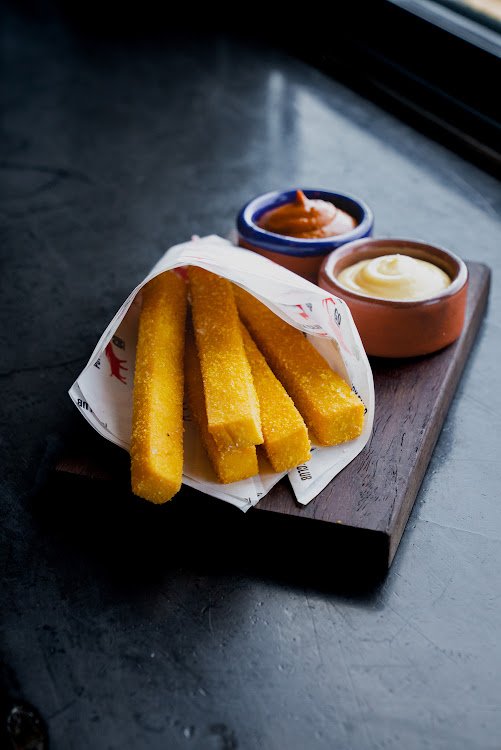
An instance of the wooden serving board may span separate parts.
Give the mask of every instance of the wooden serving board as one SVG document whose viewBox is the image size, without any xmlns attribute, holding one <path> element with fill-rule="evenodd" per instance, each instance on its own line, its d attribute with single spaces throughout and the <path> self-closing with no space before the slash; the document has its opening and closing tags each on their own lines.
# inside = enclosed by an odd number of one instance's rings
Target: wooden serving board
<svg viewBox="0 0 501 750">
<path fill-rule="evenodd" d="M 470 276 L 464 328 L 459 339 L 441 351 L 424 357 L 398 360 L 371 358 L 375 389 L 375 416 L 373 433 L 368 443 L 359 455 L 306 507 L 296 502 L 289 484 L 282 482 L 255 506 L 261 510 L 297 516 L 364 529 L 384 536 L 387 548 L 387 565 L 391 565 L 464 366 L 486 309 L 490 284 L 490 269 L 483 264 L 467 263 Z"/>
<path fill-rule="evenodd" d="M 390 566 L 401 538 L 447 412 L 484 314 L 488 299 L 490 283 L 490 269 L 483 264 L 468 262 L 470 278 L 464 328 L 460 338 L 453 344 L 434 354 L 416 358 L 398 360 L 371 358 L 376 398 L 374 429 L 369 442 L 358 456 L 346 467 L 306 507 L 297 503 L 287 478 L 282 480 L 249 512 L 255 515 L 264 513 L 321 521 L 323 532 L 331 525 L 361 530 L 375 540 L 385 568 Z M 120 449 L 108 443 L 91 430 L 94 436 L 69 445 L 57 464 L 56 471 L 105 480 L 128 471 L 128 456 Z"/>
</svg>

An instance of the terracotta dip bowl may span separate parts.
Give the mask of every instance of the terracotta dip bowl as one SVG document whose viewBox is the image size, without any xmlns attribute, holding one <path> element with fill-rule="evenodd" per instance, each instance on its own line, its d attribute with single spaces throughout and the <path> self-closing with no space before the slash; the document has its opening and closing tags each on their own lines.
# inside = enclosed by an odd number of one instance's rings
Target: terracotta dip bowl
<svg viewBox="0 0 501 750">
<path fill-rule="evenodd" d="M 421 242 L 404 239 L 388 239 L 366 238 L 343 245 L 324 259 L 319 271 L 318 285 L 346 302 L 349 307 L 367 354 L 373 356 L 396 358 L 425 355 L 439 350 L 455 341 L 463 329 L 468 282 L 468 271 L 465 263 L 453 253 L 442 248 Z M 393 254 L 406 255 L 432 263 L 447 273 L 452 283 L 443 290 L 428 298 L 409 301 L 371 297 L 348 289 L 339 283 L 337 277 L 342 270 L 362 260 Z"/>
</svg>

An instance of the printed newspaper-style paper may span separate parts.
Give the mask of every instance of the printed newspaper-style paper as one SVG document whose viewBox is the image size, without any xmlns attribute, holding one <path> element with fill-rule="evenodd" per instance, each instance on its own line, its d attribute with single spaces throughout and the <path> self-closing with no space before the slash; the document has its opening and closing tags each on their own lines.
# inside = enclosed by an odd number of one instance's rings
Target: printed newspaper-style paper
<svg viewBox="0 0 501 750">
<path fill-rule="evenodd" d="M 159 260 L 147 276 L 131 293 L 101 336 L 87 364 L 69 391 L 69 395 L 80 412 L 101 436 L 130 451 L 135 355 L 143 286 L 152 278 L 162 272 L 191 265 L 197 265 L 226 278 L 248 291 L 288 323 L 302 331 L 337 373 L 347 382 L 363 401 L 366 410 L 362 434 L 354 440 L 332 447 L 319 446 L 310 432 L 312 446 L 311 459 L 305 464 L 287 472 L 296 500 L 306 505 L 349 463 L 360 453 L 370 437 L 374 415 L 374 387 L 371 369 L 349 309 L 343 301 L 292 272 L 253 252 L 236 246 L 215 234 L 173 246 Z M 225 485 L 218 482 L 189 413 L 185 408 L 183 483 L 234 505 L 244 511 L 256 504 L 285 474 L 275 473 L 265 459 L 260 459 L 259 474 L 252 478 Z"/>
</svg>

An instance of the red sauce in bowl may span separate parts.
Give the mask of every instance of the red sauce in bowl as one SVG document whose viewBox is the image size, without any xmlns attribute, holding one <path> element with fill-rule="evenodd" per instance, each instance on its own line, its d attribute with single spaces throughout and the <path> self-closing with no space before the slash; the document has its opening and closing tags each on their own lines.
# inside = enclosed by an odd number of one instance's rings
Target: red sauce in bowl
<svg viewBox="0 0 501 750">
<path fill-rule="evenodd" d="M 356 227 L 356 221 L 350 215 L 339 209 L 330 202 L 318 199 L 308 199 L 301 190 L 297 190 L 295 201 L 271 210 L 262 215 L 257 223 L 261 228 L 274 233 L 302 239 L 315 239 L 336 236 L 350 231 Z"/>
</svg>

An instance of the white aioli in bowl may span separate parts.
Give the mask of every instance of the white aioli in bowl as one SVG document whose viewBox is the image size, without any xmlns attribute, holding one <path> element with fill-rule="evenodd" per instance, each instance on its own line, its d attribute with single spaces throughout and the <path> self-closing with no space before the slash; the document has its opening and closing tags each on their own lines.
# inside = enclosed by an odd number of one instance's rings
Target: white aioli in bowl
<svg viewBox="0 0 501 750">
<path fill-rule="evenodd" d="M 440 268 L 432 263 L 409 256 L 400 254 L 391 254 L 375 258 L 362 260 L 342 270 L 337 276 L 338 283 L 348 289 L 362 295 L 376 298 L 409 301 L 423 299 L 433 296 L 447 288 L 451 283 L 450 277 Z"/>
</svg>

